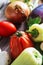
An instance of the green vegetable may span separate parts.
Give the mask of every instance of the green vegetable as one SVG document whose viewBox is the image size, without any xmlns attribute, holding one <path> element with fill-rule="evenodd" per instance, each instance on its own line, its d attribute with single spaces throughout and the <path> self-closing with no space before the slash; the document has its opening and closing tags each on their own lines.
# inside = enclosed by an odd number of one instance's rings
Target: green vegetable
<svg viewBox="0 0 43 65">
<path fill-rule="evenodd" d="M 38 52 L 35 48 L 29 47 L 31 48 L 26 48 L 14 61 L 11 65 L 41 65 L 42 63 L 42 56 L 39 52 L 39 50 Z"/>
<path fill-rule="evenodd" d="M 10 0 L 10 2 L 21 1 L 27 4 L 31 11 L 37 7 L 38 5 L 39 0 Z"/>
<path fill-rule="evenodd" d="M 38 30 L 36 29 L 34 29 L 30 32 L 28 33 L 31 33 L 34 38 L 36 38 L 39 34 Z"/>
<path fill-rule="evenodd" d="M 25 2 L 23 1 L 25 0 L 10 0 L 10 2 L 21 1 Z"/>
<path fill-rule="evenodd" d="M 15 2 L 15 0 L 10 0 L 11 2 Z"/>
<path fill-rule="evenodd" d="M 25 3 L 27 3 L 31 0 L 24 0 Z"/>
<path fill-rule="evenodd" d="M 37 7 L 39 2 L 39 0 L 24 0 L 25 3 L 30 7 L 31 11 Z"/>
<path fill-rule="evenodd" d="M 10 0 L 11 2 L 18 1 L 22 1 L 26 3 L 30 1 L 31 0 Z"/>
<path fill-rule="evenodd" d="M 42 57 L 42 65 L 43 65 L 43 55 Z"/>
<path fill-rule="evenodd" d="M 41 50 L 40 45 L 42 42 L 34 42 L 34 46 L 43 56 L 43 51 Z"/>
<path fill-rule="evenodd" d="M 31 25 L 35 24 L 39 24 L 41 22 L 41 18 L 40 17 L 32 18 L 30 17 L 27 21 L 27 27 L 28 29 Z"/>
<path fill-rule="evenodd" d="M 39 42 L 43 41 L 43 24 L 32 24 L 34 25 L 30 26 L 28 31 L 30 32 L 34 32 L 30 34 L 32 34 L 32 37 L 35 42 Z"/>
</svg>

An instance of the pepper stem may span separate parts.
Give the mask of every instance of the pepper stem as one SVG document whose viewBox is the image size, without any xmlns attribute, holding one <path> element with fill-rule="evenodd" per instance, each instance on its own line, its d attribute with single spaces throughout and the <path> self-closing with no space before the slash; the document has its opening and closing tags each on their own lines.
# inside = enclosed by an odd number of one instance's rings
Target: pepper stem
<svg viewBox="0 0 43 65">
<path fill-rule="evenodd" d="M 17 33 L 16 31 L 16 35 L 19 37 L 22 36 L 22 35 L 19 31 Z"/>
<path fill-rule="evenodd" d="M 31 0 L 24 0 L 24 2 L 29 2 Z"/>
<path fill-rule="evenodd" d="M 26 32 L 31 34 L 32 36 L 32 37 L 36 38 L 39 34 L 38 30 L 36 29 L 34 29 L 30 32 L 28 29 Z"/>
</svg>

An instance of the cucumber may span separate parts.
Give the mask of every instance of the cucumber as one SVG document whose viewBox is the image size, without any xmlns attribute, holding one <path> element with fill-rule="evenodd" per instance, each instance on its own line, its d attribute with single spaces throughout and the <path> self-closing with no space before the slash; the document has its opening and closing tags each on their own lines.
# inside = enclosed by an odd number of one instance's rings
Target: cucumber
<svg viewBox="0 0 43 65">
<path fill-rule="evenodd" d="M 33 24 L 29 29 L 30 32 L 33 32 L 31 31 L 35 29 L 38 30 L 39 33 L 37 37 L 32 37 L 32 38 L 35 42 L 39 42 L 43 41 L 43 25 L 41 24 L 42 25 L 37 24 Z"/>
</svg>

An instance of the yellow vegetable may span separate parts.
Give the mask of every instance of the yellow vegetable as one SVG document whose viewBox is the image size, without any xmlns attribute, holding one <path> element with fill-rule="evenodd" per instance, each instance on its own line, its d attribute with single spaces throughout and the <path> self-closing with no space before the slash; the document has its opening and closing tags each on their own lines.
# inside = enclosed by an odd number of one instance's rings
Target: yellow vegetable
<svg viewBox="0 0 43 65">
<path fill-rule="evenodd" d="M 40 41 L 39 42 L 43 41 L 43 24 L 38 25 L 40 24 L 34 24 L 29 28 L 29 32 L 32 32 L 35 28 L 37 30 L 39 34 L 38 33 L 37 37 L 32 36 L 32 37 L 35 42 L 36 42 Z M 36 34 L 37 33 L 33 34 L 36 35 Z"/>
<path fill-rule="evenodd" d="M 11 65 L 42 65 L 42 56 L 39 52 L 39 51 L 32 47 L 28 48 L 26 48 L 17 58 L 13 61 Z"/>
<path fill-rule="evenodd" d="M 11 2 L 18 1 L 25 1 L 23 0 L 10 0 Z"/>
</svg>

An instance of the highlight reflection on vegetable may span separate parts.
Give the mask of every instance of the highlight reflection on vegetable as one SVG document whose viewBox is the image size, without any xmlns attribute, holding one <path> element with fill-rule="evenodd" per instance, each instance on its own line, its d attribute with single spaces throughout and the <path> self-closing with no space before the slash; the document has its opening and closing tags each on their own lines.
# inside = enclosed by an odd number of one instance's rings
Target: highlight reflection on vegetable
<svg viewBox="0 0 43 65">
<path fill-rule="evenodd" d="M 17 33 L 13 35 L 10 40 L 10 49 L 12 57 L 15 58 L 26 48 L 29 47 L 33 47 L 34 45 L 32 41 L 27 34 L 28 33 L 26 33 L 22 31 L 18 31 L 20 32 L 15 32 Z"/>
<path fill-rule="evenodd" d="M 20 23 L 25 20 L 26 20 L 26 19 L 30 13 L 30 10 L 26 4 L 20 1 L 16 1 L 8 5 L 5 11 L 5 14 L 7 18 L 14 21 L 15 22 L 19 22 Z"/>
<path fill-rule="evenodd" d="M 30 47 L 31 48 L 26 48 L 17 58 L 13 61 L 11 65 L 42 65 L 42 56 L 39 51 L 34 48 Z"/>
<path fill-rule="evenodd" d="M 12 35 L 15 31 L 16 33 L 16 29 L 15 25 L 7 21 L 0 21 L 0 36 L 4 36 L 4 37 Z"/>
<path fill-rule="evenodd" d="M 30 17 L 34 18 L 38 16 L 41 18 L 41 22 L 43 22 L 43 4 L 40 5 L 32 11 L 32 12 L 30 16 Z"/>
<path fill-rule="evenodd" d="M 42 42 L 43 40 L 43 23 L 41 24 L 32 24 L 34 25 L 30 26 L 29 31 L 32 35 L 33 40 L 37 42 Z"/>
</svg>

